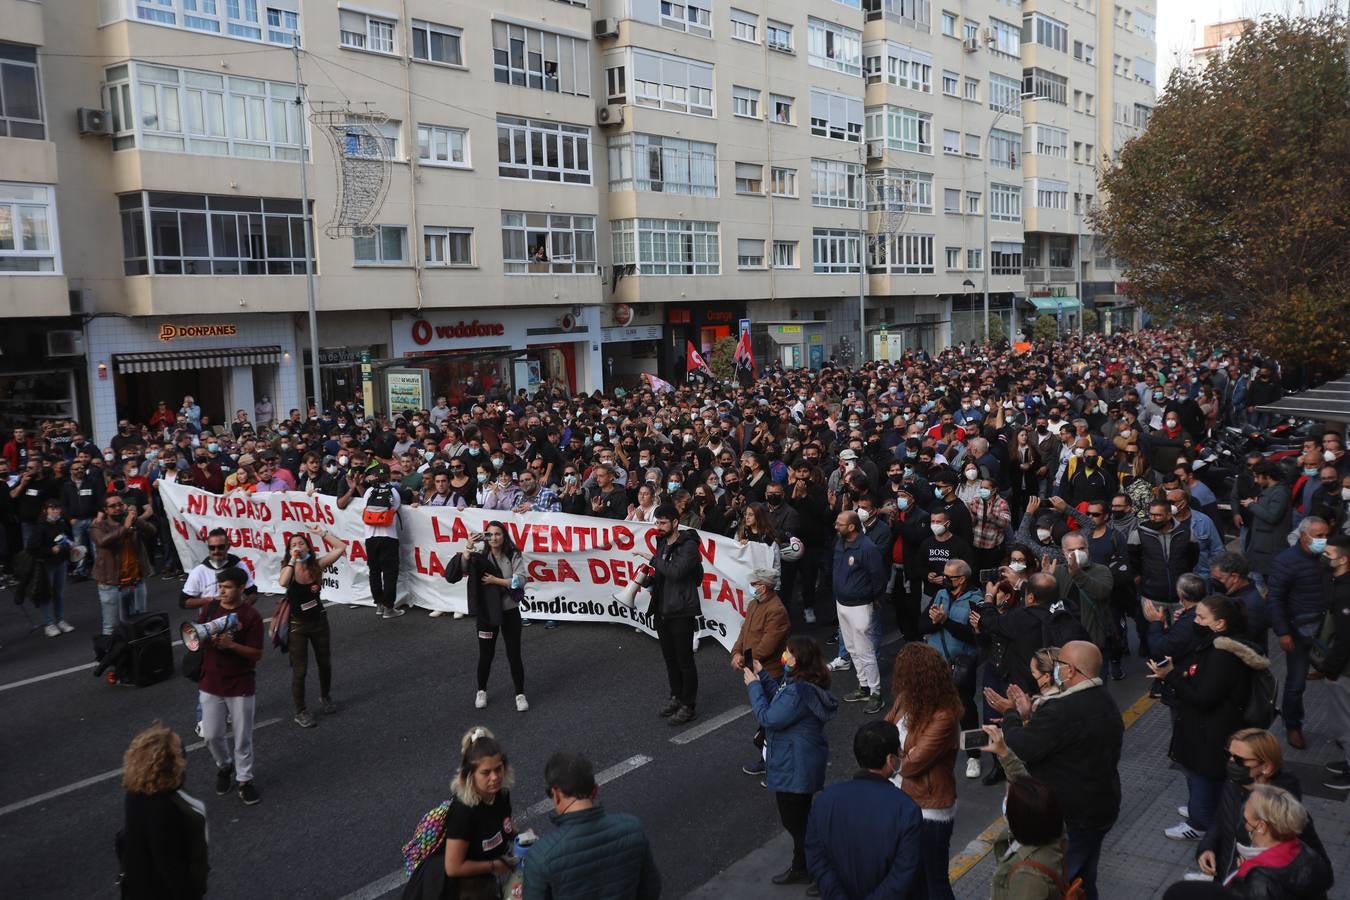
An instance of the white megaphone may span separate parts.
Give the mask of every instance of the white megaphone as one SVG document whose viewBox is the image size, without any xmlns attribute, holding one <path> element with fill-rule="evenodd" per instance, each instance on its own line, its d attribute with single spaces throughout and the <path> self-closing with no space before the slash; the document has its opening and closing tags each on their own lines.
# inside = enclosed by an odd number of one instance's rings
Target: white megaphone
<svg viewBox="0 0 1350 900">
<path fill-rule="evenodd" d="M 612 598 L 630 609 L 635 608 L 637 593 L 646 587 L 655 570 L 646 564 L 640 566 L 634 574 L 628 585 L 612 594 Z"/>
<path fill-rule="evenodd" d="M 204 623 L 184 622 L 180 630 L 185 648 L 191 652 L 197 651 L 204 642 L 228 630 L 236 630 L 239 626 L 239 620 L 236 613 L 229 613 Z"/>
</svg>

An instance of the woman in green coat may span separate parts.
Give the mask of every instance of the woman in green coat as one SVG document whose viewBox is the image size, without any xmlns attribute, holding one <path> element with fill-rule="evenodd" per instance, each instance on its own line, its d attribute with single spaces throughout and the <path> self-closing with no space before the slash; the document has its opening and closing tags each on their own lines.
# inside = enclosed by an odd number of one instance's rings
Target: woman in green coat
<svg viewBox="0 0 1350 900">
<path fill-rule="evenodd" d="M 1009 780 L 1005 800 L 1005 813 L 1008 829 L 995 840 L 994 851 L 998 864 L 992 880 L 991 900 L 1059 900 L 1064 893 L 1064 822 L 1059 802 L 1050 786 L 1029 777 L 1023 764 L 1012 753 L 1002 759 Z"/>
</svg>

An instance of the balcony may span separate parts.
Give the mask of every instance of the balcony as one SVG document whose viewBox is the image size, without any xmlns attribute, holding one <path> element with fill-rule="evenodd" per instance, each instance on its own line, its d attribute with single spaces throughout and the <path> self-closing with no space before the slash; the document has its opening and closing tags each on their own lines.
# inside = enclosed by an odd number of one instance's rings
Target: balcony
<svg viewBox="0 0 1350 900">
<path fill-rule="evenodd" d="M 1070 284 L 1076 282 L 1073 267 L 1042 267 L 1030 268 L 1024 269 L 1024 279 L 1026 283 L 1031 284 L 1047 283 L 1052 284 Z"/>
</svg>

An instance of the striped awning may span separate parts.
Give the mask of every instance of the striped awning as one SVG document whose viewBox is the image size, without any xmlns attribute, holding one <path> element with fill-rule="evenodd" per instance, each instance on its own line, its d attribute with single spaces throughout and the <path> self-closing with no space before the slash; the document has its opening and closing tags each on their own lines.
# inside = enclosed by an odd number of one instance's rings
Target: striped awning
<svg viewBox="0 0 1350 900">
<path fill-rule="evenodd" d="M 113 360 L 117 374 L 128 374 L 166 372 L 212 368 L 228 368 L 279 363 L 283 352 L 280 346 L 147 352 L 114 355 Z"/>
</svg>

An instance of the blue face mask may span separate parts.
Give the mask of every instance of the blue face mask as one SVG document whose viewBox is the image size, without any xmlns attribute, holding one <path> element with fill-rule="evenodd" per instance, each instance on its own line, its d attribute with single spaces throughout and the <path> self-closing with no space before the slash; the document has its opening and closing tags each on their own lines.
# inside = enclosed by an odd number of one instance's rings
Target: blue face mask
<svg viewBox="0 0 1350 900">
<path fill-rule="evenodd" d="M 986 500 L 990 498 L 993 492 L 990 489 L 982 487 L 978 489 L 978 495 L 980 499 Z"/>
<path fill-rule="evenodd" d="M 212 443 L 208 445 L 208 450 L 212 453 L 218 453 L 220 450 L 220 444 Z"/>
<path fill-rule="evenodd" d="M 681 486 L 681 482 L 670 481 L 667 485 L 669 493 L 674 493 L 679 490 Z"/>
<path fill-rule="evenodd" d="M 1309 549 L 1311 553 L 1319 555 L 1325 551 L 1328 541 L 1326 538 L 1315 538 L 1310 540 Z"/>
<path fill-rule="evenodd" d="M 899 509 L 902 511 L 907 510 L 910 505 L 910 500 L 907 498 L 901 497 L 896 500 L 898 510 Z"/>
<path fill-rule="evenodd" d="M 1059 663 L 1055 663 L 1052 670 L 1052 680 L 1057 685 L 1062 685 L 1061 676 L 1061 668 Z"/>
<path fill-rule="evenodd" d="M 1318 476 L 1319 469 L 1315 467 L 1305 467 L 1302 471 L 1304 475 L 1310 478 Z"/>
</svg>

